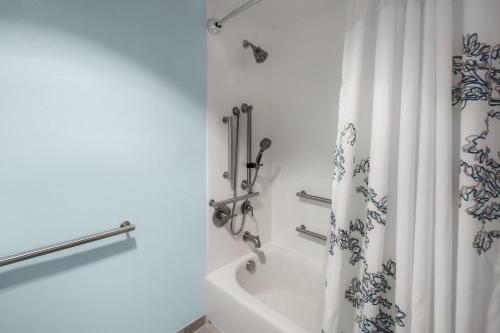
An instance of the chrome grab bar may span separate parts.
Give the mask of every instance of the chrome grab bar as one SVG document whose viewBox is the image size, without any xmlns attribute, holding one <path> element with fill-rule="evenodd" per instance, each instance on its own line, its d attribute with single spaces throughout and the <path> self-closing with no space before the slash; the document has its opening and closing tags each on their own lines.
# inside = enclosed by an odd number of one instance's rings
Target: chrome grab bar
<svg viewBox="0 0 500 333">
<path fill-rule="evenodd" d="M 135 230 L 136 226 L 127 221 L 126 221 L 121 224 L 119 228 L 114 229 L 90 235 L 80 238 L 39 248 L 34 250 L 24 252 L 0 259 L 0 267 L 15 263 L 40 256 L 63 250 L 110 237 L 129 232 Z"/>
<path fill-rule="evenodd" d="M 233 168 L 233 117 L 231 116 L 224 116 L 222 120 L 224 124 L 227 124 L 228 132 L 228 169 L 225 173 L 224 171 L 223 177 L 227 179 L 232 182 L 234 169 Z"/>
<path fill-rule="evenodd" d="M 296 193 L 296 196 L 299 197 L 317 201 L 331 204 L 332 202 L 332 200 L 327 198 L 317 196 L 308 194 L 305 190 L 303 190 L 301 191 Z"/>
<path fill-rule="evenodd" d="M 300 233 L 302 233 L 325 241 L 327 240 L 327 236 L 316 233 L 309 230 L 308 231 L 305 225 L 301 225 L 298 227 L 296 227 L 296 231 L 297 231 Z"/>
<path fill-rule="evenodd" d="M 213 198 L 209 202 L 209 206 L 211 207 L 215 207 L 240 201 L 245 200 L 252 197 L 258 196 L 261 193 L 257 192 L 253 192 L 240 196 L 224 200 L 216 202 Z"/>
</svg>

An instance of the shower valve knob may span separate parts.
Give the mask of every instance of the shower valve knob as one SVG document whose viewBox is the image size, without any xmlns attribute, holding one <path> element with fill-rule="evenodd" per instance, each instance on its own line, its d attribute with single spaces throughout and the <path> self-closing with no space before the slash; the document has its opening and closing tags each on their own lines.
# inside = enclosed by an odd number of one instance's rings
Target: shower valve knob
<svg viewBox="0 0 500 333">
<path fill-rule="evenodd" d="M 218 227 L 222 227 L 232 218 L 236 217 L 236 214 L 231 214 L 231 212 L 230 208 L 226 205 L 220 205 L 222 206 L 218 206 L 214 207 L 214 212 L 212 218 L 214 224 Z"/>
<path fill-rule="evenodd" d="M 253 214 L 254 209 L 251 205 L 251 202 L 248 200 L 247 200 L 242 204 L 241 209 L 242 214 L 246 215 L 246 214 L 250 213 L 253 218 L 254 214 L 254 212 Z"/>
</svg>

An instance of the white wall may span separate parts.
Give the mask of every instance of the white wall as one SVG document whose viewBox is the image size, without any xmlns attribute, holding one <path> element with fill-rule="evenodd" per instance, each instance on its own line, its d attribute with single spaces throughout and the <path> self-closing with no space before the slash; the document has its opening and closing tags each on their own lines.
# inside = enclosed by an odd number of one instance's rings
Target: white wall
<svg viewBox="0 0 500 333">
<path fill-rule="evenodd" d="M 330 209 L 328 204 L 323 204 L 308 200 L 300 200 L 294 195 L 301 190 L 305 190 L 309 193 L 326 197 L 331 197 L 331 183 L 333 168 L 333 154 L 337 129 L 338 102 L 340 89 L 344 28 L 344 1 L 331 1 L 321 2 L 297 19 L 276 27 L 272 31 L 273 62 L 272 67 L 272 105 L 273 171 L 274 177 L 272 185 L 272 239 L 274 243 L 290 247 L 318 258 L 323 256 L 325 252 L 324 242 L 295 232 L 295 227 L 304 224 L 308 229 L 323 234 L 327 233 L 329 226 Z"/>
<path fill-rule="evenodd" d="M 59 333 L 130 333 L 135 332 L 172 333 L 206 312 L 203 295 L 205 270 L 206 139 L 206 63 L 205 4 L 198 0 L 143 1 L 127 0 L 85 1 L 46 0 L 42 1 L 0 1 L 0 257 L 118 227 L 126 219 L 138 227 L 129 236 L 121 235 L 4 267 L 0 271 L 0 333 L 44 332 Z"/>
<path fill-rule="evenodd" d="M 258 24 L 251 14 L 257 8 L 253 7 L 227 24 L 219 35 L 208 34 L 208 85 L 207 89 L 208 127 L 208 197 L 220 200 L 232 197 L 232 192 L 229 181 L 222 178 L 223 172 L 227 170 L 227 125 L 222 123 L 222 116 L 231 114 L 233 106 L 240 107 L 243 102 L 253 105 L 253 157 L 258 151 L 258 142 L 265 136 L 272 137 L 271 128 L 271 60 L 272 56 L 270 27 L 262 24 Z M 213 225 L 212 220 L 213 209 L 208 207 L 208 272 L 235 259 L 250 250 L 249 245 L 241 241 L 241 236 L 235 237 L 231 235 L 227 228 L 218 228 Z M 263 157 L 264 167 L 261 168 L 259 181 L 254 190 L 263 194 L 251 201 L 254 206 L 254 218 L 247 216 L 246 228 L 254 234 L 258 233 L 263 243 L 269 242 L 271 229 L 271 192 L 267 184 L 270 177 L 271 165 L 271 154 L 268 150 Z M 222 17 L 238 5 L 236 1 L 222 0 L 208 0 L 207 5 L 208 16 Z M 240 136 L 239 183 L 246 175 L 246 115 L 241 115 Z M 241 42 L 246 39 L 260 46 L 270 53 L 270 58 L 262 64 L 257 64 L 250 49 L 244 49 Z M 237 223 L 241 222 L 241 214 L 238 209 Z M 243 190 L 239 189 L 239 195 L 245 194 Z"/>
<path fill-rule="evenodd" d="M 254 105 L 253 138 L 255 157 L 260 139 L 266 136 L 272 139 L 273 144 L 265 154 L 257 188 L 263 195 L 251 201 L 256 205 L 255 217 L 247 227 L 252 233 L 257 231 L 265 243 L 270 241 L 321 258 L 326 250 L 323 242 L 301 236 L 294 230 L 297 225 L 304 224 L 312 230 L 325 234 L 328 229 L 330 212 L 328 206 L 300 200 L 294 194 L 301 189 L 319 195 L 329 197 L 333 166 L 333 152 L 335 141 L 344 29 L 344 0 L 265 0 L 230 21 L 219 35 L 208 35 L 208 196 L 217 200 L 232 197 L 229 182 L 220 176 L 227 168 L 227 129 L 220 119 L 229 114 L 233 106 L 246 102 Z M 215 228 L 211 220 L 213 210 L 208 208 L 208 272 L 223 265 L 249 251 L 250 247 L 239 239 L 231 236 L 227 230 Z M 236 7 L 240 2 L 227 0 L 208 0 L 208 16 L 221 17 Z M 243 49 L 241 45 L 243 39 L 247 39 L 263 47 L 270 55 L 264 64 L 256 64 L 250 50 Z M 240 151 L 240 181 L 244 175 L 246 126 L 246 118 L 242 117 L 242 125 Z"/>
</svg>

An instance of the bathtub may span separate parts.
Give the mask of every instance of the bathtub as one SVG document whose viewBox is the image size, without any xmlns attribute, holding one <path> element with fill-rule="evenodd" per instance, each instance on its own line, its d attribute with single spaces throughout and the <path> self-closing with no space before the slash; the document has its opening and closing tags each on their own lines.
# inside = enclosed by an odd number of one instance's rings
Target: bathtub
<svg viewBox="0 0 500 333">
<path fill-rule="evenodd" d="M 324 281 L 322 265 L 320 261 L 306 256 L 294 251 L 276 246 L 271 245 L 263 247 L 261 251 L 246 255 L 223 267 L 207 275 L 206 280 L 207 304 L 207 318 L 224 333 L 314 333 L 321 332 L 321 322 Z M 249 272 L 246 267 L 249 260 L 253 260 L 255 264 L 255 272 Z"/>
</svg>

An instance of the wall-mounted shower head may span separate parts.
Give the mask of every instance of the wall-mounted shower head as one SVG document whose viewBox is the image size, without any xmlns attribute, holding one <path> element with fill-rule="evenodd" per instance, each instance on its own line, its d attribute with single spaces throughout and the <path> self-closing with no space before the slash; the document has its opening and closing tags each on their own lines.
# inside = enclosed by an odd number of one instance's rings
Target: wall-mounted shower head
<svg viewBox="0 0 500 333">
<path fill-rule="evenodd" d="M 243 47 L 246 48 L 251 47 L 253 51 L 253 54 L 257 63 L 262 63 L 266 60 L 268 56 L 268 52 L 264 51 L 260 46 L 256 46 L 246 40 L 244 40 L 243 43 Z"/>
</svg>

